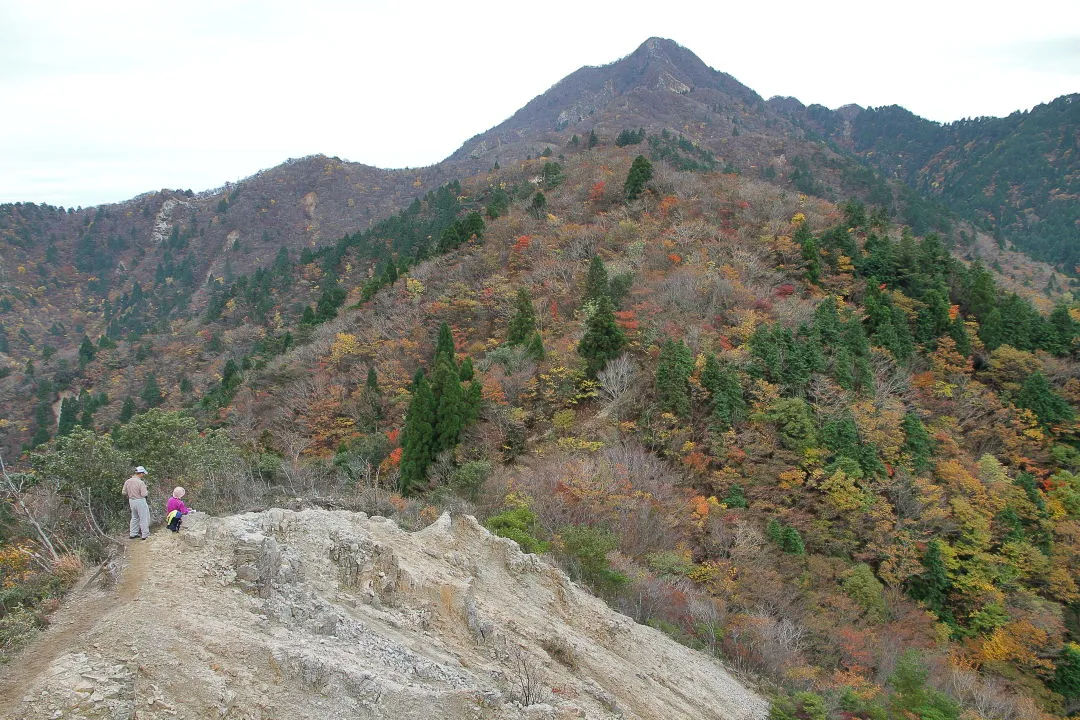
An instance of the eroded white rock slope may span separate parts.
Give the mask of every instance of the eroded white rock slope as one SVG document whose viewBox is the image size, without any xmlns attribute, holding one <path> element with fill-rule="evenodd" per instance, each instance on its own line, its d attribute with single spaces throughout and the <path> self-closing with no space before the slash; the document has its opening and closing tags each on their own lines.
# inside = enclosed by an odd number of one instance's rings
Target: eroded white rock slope
<svg viewBox="0 0 1080 720">
<path fill-rule="evenodd" d="M 91 718 L 284 720 L 317 718 L 418 720 L 462 718 L 520 719 L 605 718 L 753 720 L 767 715 L 766 701 L 734 680 L 719 663 L 617 613 L 569 581 L 560 570 L 489 533 L 472 518 L 444 516 L 420 532 L 406 533 L 389 520 L 344 511 L 271 511 L 220 518 L 191 515 L 178 536 L 164 531 L 132 546 L 124 583 L 85 602 L 104 609 L 10 701 L 6 718 Z"/>
</svg>

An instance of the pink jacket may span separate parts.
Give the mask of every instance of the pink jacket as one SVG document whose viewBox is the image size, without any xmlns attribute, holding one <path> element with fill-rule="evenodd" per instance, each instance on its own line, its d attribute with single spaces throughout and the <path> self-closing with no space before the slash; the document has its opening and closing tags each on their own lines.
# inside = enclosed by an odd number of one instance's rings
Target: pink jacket
<svg viewBox="0 0 1080 720">
<path fill-rule="evenodd" d="M 175 497 L 169 497 L 166 508 L 166 515 L 174 511 L 177 510 L 182 514 L 186 514 L 190 511 L 183 502 L 183 501 Z"/>
</svg>

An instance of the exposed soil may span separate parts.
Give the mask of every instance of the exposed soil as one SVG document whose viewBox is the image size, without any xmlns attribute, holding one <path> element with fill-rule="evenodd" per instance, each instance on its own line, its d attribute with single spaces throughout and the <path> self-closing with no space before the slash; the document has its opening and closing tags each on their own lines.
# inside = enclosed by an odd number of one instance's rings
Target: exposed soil
<svg viewBox="0 0 1080 720">
<path fill-rule="evenodd" d="M 312 718 L 391 718 L 395 720 L 629 718 L 755 720 L 767 714 L 766 702 L 730 677 L 720 664 L 616 613 L 572 583 L 560 571 L 486 531 L 471 518 L 444 516 L 424 530 L 408 534 L 386 519 L 345 512 L 276 510 L 223 518 L 191 516 L 178 536 L 164 530 L 127 546 L 122 579 L 109 590 L 91 582 L 75 592 L 47 629 L 10 664 L 0 669 L 0 719 L 47 718 L 293 720 Z"/>
</svg>

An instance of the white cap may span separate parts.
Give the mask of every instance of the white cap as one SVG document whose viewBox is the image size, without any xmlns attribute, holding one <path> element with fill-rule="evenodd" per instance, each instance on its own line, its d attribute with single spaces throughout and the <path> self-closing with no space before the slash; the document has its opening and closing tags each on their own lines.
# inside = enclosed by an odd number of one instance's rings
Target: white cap
<svg viewBox="0 0 1080 720">
<path fill-rule="evenodd" d="M 145 474 L 147 473 L 146 469 L 142 466 L 137 466 L 134 471 L 138 474 Z"/>
</svg>

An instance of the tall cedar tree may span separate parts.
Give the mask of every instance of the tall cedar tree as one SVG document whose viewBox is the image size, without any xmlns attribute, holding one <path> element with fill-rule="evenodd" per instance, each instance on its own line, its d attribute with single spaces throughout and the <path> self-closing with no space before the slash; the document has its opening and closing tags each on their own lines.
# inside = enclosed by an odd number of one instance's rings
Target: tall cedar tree
<svg viewBox="0 0 1080 720">
<path fill-rule="evenodd" d="M 603 296 L 610 297 L 609 279 L 606 268 L 602 260 L 597 256 L 593 256 L 587 272 L 584 296 L 585 301 L 598 301 Z"/>
<path fill-rule="evenodd" d="M 585 333 L 577 346 L 578 353 L 586 360 L 586 375 L 592 380 L 602 370 L 608 361 L 618 356 L 627 343 L 625 337 L 615 321 L 614 311 L 609 298 L 604 294 L 600 298 L 596 311 L 588 320 Z"/>
<path fill-rule="evenodd" d="M 536 314 L 530 294 L 524 287 L 518 290 L 515 305 L 515 313 L 510 322 L 508 331 L 507 340 L 507 345 L 523 345 L 530 342 L 532 336 L 536 331 Z"/>
<path fill-rule="evenodd" d="M 661 408 L 684 418 L 689 416 L 691 409 L 689 379 L 694 367 L 692 352 L 682 341 L 666 340 L 661 347 L 655 379 L 657 397 Z"/>
<path fill-rule="evenodd" d="M 455 345 L 451 329 L 448 324 L 444 321 L 440 326 L 433 359 L 433 364 L 437 365 L 439 358 L 444 355 L 449 357 L 456 369 L 455 349 Z"/>
<path fill-rule="evenodd" d="M 730 427 L 740 420 L 747 407 L 743 396 L 743 390 L 736 370 L 728 363 L 721 364 L 715 355 L 711 353 L 706 358 L 706 362 L 701 377 L 702 384 L 708 393 L 713 417 L 725 426 Z"/>
<path fill-rule="evenodd" d="M 77 424 L 77 417 L 79 406 L 78 400 L 74 397 L 65 397 L 61 404 L 61 410 L 58 423 L 57 436 L 64 436 L 70 434 Z"/>
<path fill-rule="evenodd" d="M 459 372 L 450 356 L 443 354 L 437 357 L 431 383 L 431 388 L 435 403 L 435 414 L 433 456 L 445 450 L 451 450 L 456 446 L 462 430 L 467 412 L 464 394 L 459 377 Z"/>
<path fill-rule="evenodd" d="M 433 457 L 436 439 L 435 434 L 435 401 L 429 384 L 424 374 L 419 374 L 414 384 L 413 396 L 407 412 L 402 440 L 402 451 L 399 482 L 399 490 L 404 495 L 409 495 L 423 486 L 426 480 L 426 471 Z"/>
<path fill-rule="evenodd" d="M 532 337 L 527 348 L 527 356 L 538 362 L 544 359 L 546 355 L 546 352 L 539 332 L 535 332 Z"/>
<path fill-rule="evenodd" d="M 624 185 L 624 194 L 627 200 L 631 201 L 637 198 L 644 190 L 646 185 L 652 177 L 653 171 L 650 161 L 642 155 L 638 155 L 633 161 Z"/>
</svg>

